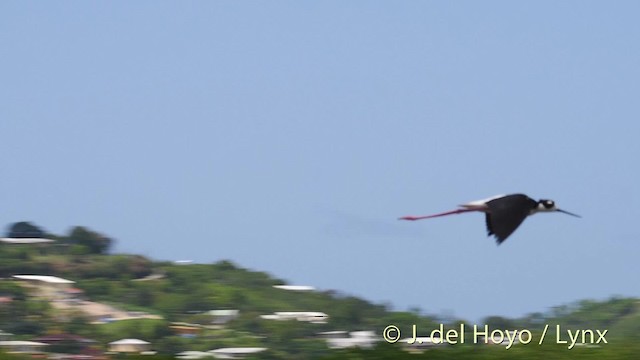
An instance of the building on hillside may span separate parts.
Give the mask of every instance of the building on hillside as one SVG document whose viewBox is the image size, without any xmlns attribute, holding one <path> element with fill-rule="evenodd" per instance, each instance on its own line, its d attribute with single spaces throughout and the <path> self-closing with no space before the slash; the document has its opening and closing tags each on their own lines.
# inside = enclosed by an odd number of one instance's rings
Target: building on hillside
<svg viewBox="0 0 640 360">
<path fill-rule="evenodd" d="M 34 341 L 50 345 L 49 349 L 51 352 L 64 353 L 80 353 L 96 343 L 96 341 L 71 334 L 62 333 L 58 334 L 51 334 L 32 339 Z"/>
<path fill-rule="evenodd" d="M 356 331 L 349 333 L 350 337 L 332 337 L 326 338 L 327 346 L 333 349 L 339 349 L 355 347 L 364 348 L 372 348 L 375 344 L 379 340 L 374 331 Z"/>
<path fill-rule="evenodd" d="M 133 279 L 130 281 L 142 282 L 159 280 L 165 278 L 166 278 L 166 274 L 162 273 L 153 273 L 141 278 Z"/>
<path fill-rule="evenodd" d="M 43 275 L 14 275 L 13 277 L 20 280 L 29 281 L 36 283 L 41 283 L 50 285 L 55 286 L 60 286 L 66 288 L 71 284 L 76 283 L 73 281 L 53 276 Z"/>
<path fill-rule="evenodd" d="M 305 312 L 276 312 L 273 314 L 264 315 L 260 315 L 261 318 L 267 320 L 277 320 L 279 321 L 294 320 L 313 323 L 322 324 L 326 323 L 329 317 L 328 315 L 322 312 Z"/>
<path fill-rule="evenodd" d="M 140 353 L 149 352 L 151 348 L 151 344 L 143 340 L 137 339 L 123 339 L 109 343 L 109 348 L 108 348 L 110 352 L 125 353 Z"/>
<path fill-rule="evenodd" d="M 193 360 L 206 359 L 210 359 L 215 356 L 208 352 L 198 351 L 183 351 L 183 352 L 176 354 L 176 359 L 184 359 Z"/>
<path fill-rule="evenodd" d="M 2 243 L 9 244 L 42 244 L 54 242 L 55 241 L 51 239 L 41 238 L 17 238 L 3 237 L 5 238 L 0 238 L 0 242 Z"/>
<path fill-rule="evenodd" d="M 223 325 L 235 319 L 239 316 L 239 310 L 233 309 L 221 309 L 219 310 L 211 310 L 206 313 L 212 317 L 211 323 L 214 325 Z"/>
<path fill-rule="evenodd" d="M 210 354 L 213 354 L 214 357 L 220 359 L 242 359 L 248 356 L 267 350 L 267 348 L 253 347 L 239 347 L 235 348 L 221 348 L 209 351 Z"/>
<path fill-rule="evenodd" d="M 39 342 L 29 341 L 7 340 L 9 341 L 0 341 L 0 348 L 4 350 L 5 352 L 10 353 L 33 354 L 41 354 L 45 352 L 45 348 L 49 344 Z"/>
<path fill-rule="evenodd" d="M 73 281 L 53 276 L 41 275 L 14 275 L 13 277 L 24 284 L 35 289 L 38 293 L 39 296 L 54 300 L 63 300 L 67 299 L 67 292 L 75 282 Z"/>
<path fill-rule="evenodd" d="M 275 285 L 272 287 L 284 290 L 293 291 L 311 291 L 315 290 L 315 288 L 311 286 L 299 285 Z"/>
</svg>

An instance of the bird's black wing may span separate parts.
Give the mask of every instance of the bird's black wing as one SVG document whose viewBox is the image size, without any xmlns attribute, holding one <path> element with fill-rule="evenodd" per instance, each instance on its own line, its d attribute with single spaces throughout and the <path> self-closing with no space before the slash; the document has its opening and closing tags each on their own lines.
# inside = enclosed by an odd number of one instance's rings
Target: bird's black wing
<svg viewBox="0 0 640 360">
<path fill-rule="evenodd" d="M 492 200 L 486 203 L 488 207 L 488 211 L 486 214 L 486 222 L 488 235 L 494 235 L 497 241 L 498 245 L 507 239 L 519 226 L 537 205 L 536 201 L 523 194 L 514 194 Z"/>
</svg>

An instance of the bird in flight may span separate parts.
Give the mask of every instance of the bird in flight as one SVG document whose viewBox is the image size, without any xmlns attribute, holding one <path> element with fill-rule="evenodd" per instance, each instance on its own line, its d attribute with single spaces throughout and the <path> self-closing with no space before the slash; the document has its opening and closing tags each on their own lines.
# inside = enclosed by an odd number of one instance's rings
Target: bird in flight
<svg viewBox="0 0 640 360">
<path fill-rule="evenodd" d="M 475 211 L 484 212 L 488 234 L 488 236 L 493 235 L 496 239 L 498 245 L 505 241 L 520 225 L 527 217 L 539 212 L 561 212 L 572 216 L 579 217 L 579 215 L 557 208 L 553 200 L 542 199 L 537 201 L 523 194 L 512 194 L 510 195 L 499 195 L 486 199 L 470 202 L 460 205 L 459 209 L 431 215 L 421 216 L 404 216 L 398 219 L 411 221 L 439 217 L 449 215 Z"/>
</svg>

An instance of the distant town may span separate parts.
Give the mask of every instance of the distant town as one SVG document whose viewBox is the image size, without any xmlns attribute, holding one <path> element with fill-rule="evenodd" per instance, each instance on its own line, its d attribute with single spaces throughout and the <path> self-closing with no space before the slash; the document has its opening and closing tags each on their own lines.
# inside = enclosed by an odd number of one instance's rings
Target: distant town
<svg viewBox="0 0 640 360">
<path fill-rule="evenodd" d="M 557 322 L 571 328 L 594 326 L 610 329 L 608 338 L 621 349 L 633 348 L 626 339 L 638 333 L 640 315 L 638 299 L 614 298 L 602 302 L 586 301 L 558 307 L 546 314 L 534 313 L 525 318 L 511 319 L 495 316 L 484 320 L 493 327 L 506 330 L 506 336 L 468 345 L 443 341 L 444 334 L 430 336 L 410 332 L 419 324 L 421 328 L 434 328 L 445 325 L 465 330 L 465 320 L 440 318 L 417 311 L 393 311 L 382 305 L 330 290 L 317 289 L 311 285 L 288 284 L 265 273 L 249 271 L 225 260 L 212 264 L 198 264 L 188 260 L 157 262 L 135 255 L 109 253 L 113 239 L 84 227 L 75 227 L 66 235 L 50 234 L 31 222 L 20 222 L 9 225 L 5 236 L 0 241 L 0 358 L 14 359 L 42 358 L 47 359 L 117 359 L 125 357 L 192 359 L 326 359 L 355 354 L 389 353 L 391 358 L 428 356 L 431 350 L 454 356 L 451 347 L 476 352 L 510 351 L 517 347 L 535 350 L 534 346 L 510 338 L 512 329 L 527 328 L 538 337 L 544 323 Z M 606 352 L 608 343 L 590 342 L 577 346 Z M 390 340 L 385 332 L 391 325 L 396 328 L 397 337 Z"/>
</svg>

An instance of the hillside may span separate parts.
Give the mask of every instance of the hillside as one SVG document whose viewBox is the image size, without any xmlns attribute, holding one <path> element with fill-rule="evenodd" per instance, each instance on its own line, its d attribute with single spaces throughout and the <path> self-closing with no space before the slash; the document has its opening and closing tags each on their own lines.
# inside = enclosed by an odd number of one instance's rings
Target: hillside
<svg viewBox="0 0 640 360">
<path fill-rule="evenodd" d="M 398 346 L 380 342 L 375 350 L 330 350 L 319 333 L 334 331 L 370 331 L 379 335 L 390 323 L 406 330 L 416 323 L 423 329 L 436 329 L 442 320 L 411 312 L 394 312 L 385 306 L 333 291 L 290 291 L 273 287 L 286 283 L 266 273 L 247 270 L 229 261 L 221 261 L 211 264 L 179 264 L 155 261 L 137 255 L 109 254 L 111 239 L 86 228 L 75 228 L 67 235 L 44 234 L 33 224 L 29 224 L 29 236 L 44 237 L 57 241 L 38 244 L 0 244 L 0 300 L 0 329 L 13 335 L 15 339 L 28 340 L 52 334 L 71 334 L 94 340 L 93 350 L 103 352 L 107 343 L 124 338 L 143 339 L 151 343 L 154 351 L 169 356 L 185 351 L 204 351 L 228 347 L 260 347 L 269 349 L 255 356 L 280 359 L 342 358 L 348 354 L 354 358 L 373 358 L 374 353 L 387 358 L 399 358 L 405 354 Z M 539 313 L 516 319 L 493 316 L 484 320 L 491 328 L 508 329 L 529 329 L 537 335 L 546 324 L 559 324 L 568 329 L 608 329 L 607 340 L 626 345 L 615 348 L 621 350 L 640 333 L 640 308 L 638 299 L 614 298 L 604 301 L 586 300 L 555 308 L 547 313 Z M 30 283 L 25 284 L 12 276 L 22 274 L 49 275 L 74 281 L 74 285 L 63 294 L 45 292 Z M 279 312 L 316 312 L 329 317 L 318 321 L 283 321 L 264 319 L 263 315 L 273 316 Z M 434 352 L 463 359 L 469 346 L 454 346 L 455 349 L 438 350 Z M 237 316 L 225 323 L 211 314 L 210 310 L 237 310 Z M 57 350 L 71 353 L 80 351 L 70 343 Z M 21 236 L 14 225 L 7 235 Z M 454 326 L 464 320 L 452 321 L 447 326 Z M 487 349 L 488 355 L 497 350 Z"/>
</svg>

